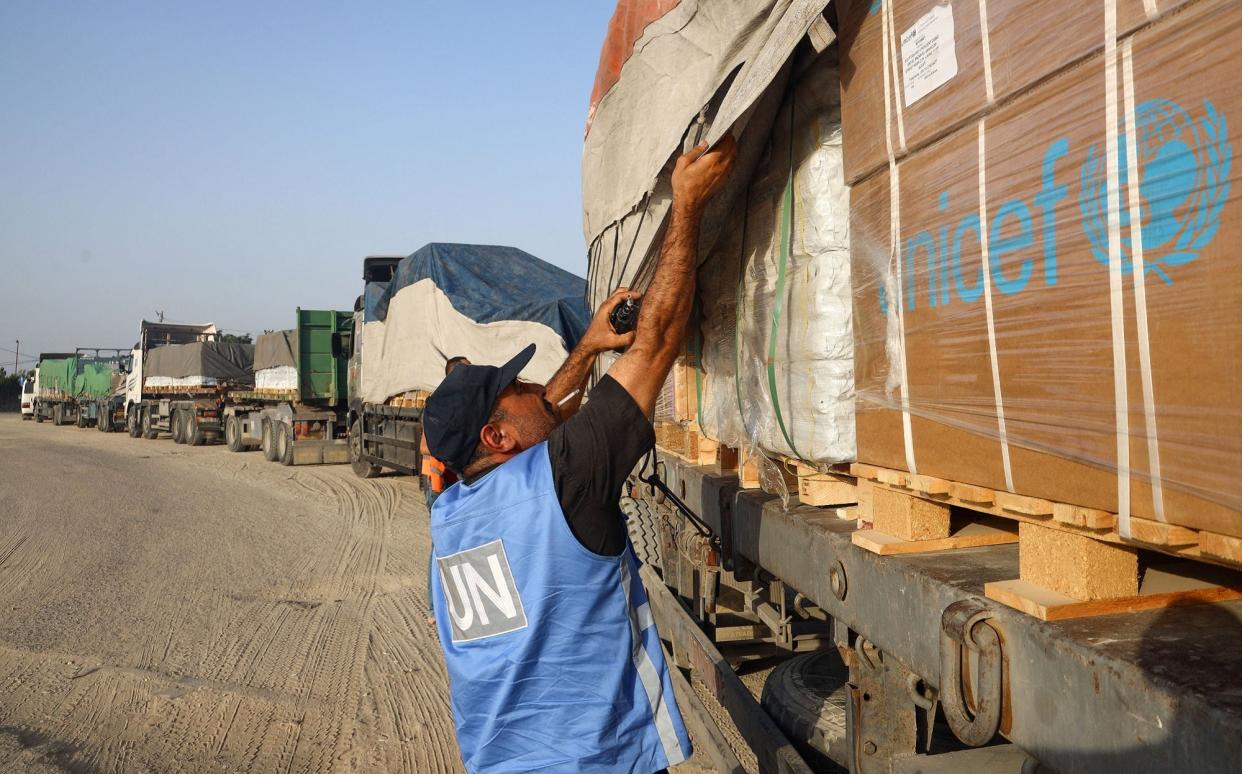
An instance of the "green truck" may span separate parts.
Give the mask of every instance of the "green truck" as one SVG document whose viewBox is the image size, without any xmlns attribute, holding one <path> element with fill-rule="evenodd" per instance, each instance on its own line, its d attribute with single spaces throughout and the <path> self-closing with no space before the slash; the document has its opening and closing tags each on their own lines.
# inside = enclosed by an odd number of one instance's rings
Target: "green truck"
<svg viewBox="0 0 1242 774">
<path fill-rule="evenodd" d="M 129 369 L 129 350 L 106 348 L 79 348 L 73 353 L 46 353 L 41 355 L 36 370 L 34 404 L 34 417 L 38 423 L 49 419 L 56 425 L 75 423 L 78 427 L 94 426 L 103 431 L 113 430 L 112 419 L 116 406 L 123 405 L 124 375 Z"/>
<path fill-rule="evenodd" d="M 231 393 L 224 410 L 224 439 L 231 452 L 262 448 L 265 458 L 285 465 L 349 463 L 348 431 L 348 369 L 353 333 L 353 313 L 345 311 L 298 309 L 294 328 L 261 335 L 255 345 L 255 385 L 252 390 Z"/>
</svg>

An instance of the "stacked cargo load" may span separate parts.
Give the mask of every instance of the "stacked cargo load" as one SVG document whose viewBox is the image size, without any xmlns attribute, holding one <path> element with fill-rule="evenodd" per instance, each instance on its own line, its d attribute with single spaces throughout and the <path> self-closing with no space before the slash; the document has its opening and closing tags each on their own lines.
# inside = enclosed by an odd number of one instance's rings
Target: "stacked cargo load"
<svg viewBox="0 0 1242 774">
<path fill-rule="evenodd" d="M 619 285 L 642 288 L 650 278 L 669 205 L 671 162 L 681 150 L 731 131 L 740 145 L 733 177 L 703 215 L 695 312 L 687 348 L 657 410 L 657 436 L 664 447 L 698 463 L 740 458 L 742 482 L 819 505 L 860 501 L 863 522 L 877 523 L 876 550 L 897 551 L 890 542 L 951 538 L 950 506 L 1012 519 L 973 543 L 1019 541 L 1034 548 L 1047 528 L 1093 541 L 1134 571 L 1115 589 L 1137 590 L 1136 546 L 1242 565 L 1242 494 L 1230 486 L 1242 452 L 1242 414 L 1231 403 L 1242 339 L 1224 313 L 1238 305 L 1226 254 L 1239 228 L 1227 116 L 1237 100 L 1228 75 L 1242 49 L 1242 6 L 1221 1 L 1046 3 L 851 0 L 829 9 L 842 38 L 837 46 L 817 3 L 765 2 L 722 9 L 633 3 L 619 7 L 602 57 L 583 155 L 584 225 L 590 248 L 590 297 L 598 302 Z M 1051 563 L 1043 585 L 1078 599 L 1097 593 Z M 880 504 L 852 489 L 853 476 L 884 491 Z M 678 66 L 677 87 L 651 93 Z M 906 518 L 929 501 L 925 525 Z"/>
<path fill-rule="evenodd" d="M 549 380 L 585 331 L 590 318 L 584 300 L 585 281 L 514 247 L 431 243 L 402 259 L 374 256 L 364 260 L 364 289 L 356 304 L 354 346 L 349 368 L 351 393 L 350 456 L 355 471 L 362 477 L 376 476 L 382 467 L 416 475 L 420 468 L 421 411 L 425 397 L 440 384 L 448 358 L 463 357 L 478 363 L 502 363 L 533 342 L 537 352 L 520 377 L 542 383 Z"/>
<path fill-rule="evenodd" d="M 1242 564 L 1242 493 L 1233 485 L 1242 455 L 1242 414 L 1233 400 L 1242 352 L 1233 248 L 1242 235 L 1228 118 L 1241 105 L 1231 79 L 1242 47 L 1242 6 L 1218 1 L 1149 4 L 1136 2 L 1061 3 L 1063 16 L 1020 3 L 993 3 L 982 18 L 979 3 L 910 2 L 875 13 L 867 2 L 851 2 L 843 12 L 842 55 L 856 75 L 843 88 L 847 178 L 851 181 L 859 447 L 860 473 L 869 478 L 928 477 L 978 488 L 991 503 L 1014 502 L 1018 513 L 1060 513 L 1055 529 L 1090 526 L 1112 556 L 1131 567 L 1120 591 L 1138 590 L 1132 545 Z M 1117 594 L 1093 589 L 1056 564 L 1035 583 L 1079 599 Z M 1049 524 L 1022 524 L 1022 545 L 1066 539 L 1040 532 Z"/>
<path fill-rule="evenodd" d="M 657 434 L 665 445 L 707 462 L 725 446 L 757 460 L 773 488 L 789 494 L 783 463 L 787 458 L 809 465 L 808 477 L 855 458 L 848 192 L 844 182 L 838 72 L 832 30 L 821 15 L 824 3 L 763 1 L 716 6 L 683 3 L 670 10 L 640 3 L 619 7 L 601 57 L 583 161 L 584 223 L 590 250 L 590 297 L 598 304 L 618 285 L 642 289 L 651 278 L 670 201 L 672 160 L 683 150 L 731 131 L 738 141 L 738 157 L 731 180 L 706 210 L 700 235 L 698 285 L 687 349 L 657 409 Z M 674 89 L 662 85 L 675 72 Z"/>
<path fill-rule="evenodd" d="M 261 447 L 266 459 L 288 465 L 348 462 L 348 448 L 345 442 L 348 425 L 348 368 L 353 339 L 354 315 L 349 311 L 296 309 L 296 327 L 259 336 L 254 349 L 254 388 L 231 390 L 224 410 L 223 437 L 230 451 L 239 452 Z"/>
<path fill-rule="evenodd" d="M 585 289 L 582 279 L 516 248 L 501 246 L 430 243 L 401 261 L 383 290 L 367 288 L 366 317 L 362 346 L 365 364 L 362 372 L 361 397 L 368 402 L 383 403 L 397 396 L 434 390 L 443 377 L 446 359 L 462 355 L 476 362 L 503 362 L 528 343 L 535 343 L 538 351 L 521 376 L 540 383 L 553 376 L 589 323 L 582 299 Z"/>
<path fill-rule="evenodd" d="M 254 385 L 254 345 L 244 343 L 213 341 L 200 341 L 159 347 L 148 353 L 144 377 L 144 390 L 192 390 L 230 385 L 249 386 Z"/>
<path fill-rule="evenodd" d="M 72 355 L 42 358 L 37 367 L 36 419 L 51 418 L 56 425 L 72 421 L 81 427 L 96 424 L 98 404 L 111 398 L 124 379 L 124 370 L 129 357 L 90 355 L 80 351 Z"/>
<path fill-rule="evenodd" d="M 298 373 L 294 353 L 294 345 L 295 331 L 291 329 L 262 334 L 258 337 L 255 344 L 254 359 L 255 387 L 256 391 L 295 391 L 298 387 Z"/>
</svg>

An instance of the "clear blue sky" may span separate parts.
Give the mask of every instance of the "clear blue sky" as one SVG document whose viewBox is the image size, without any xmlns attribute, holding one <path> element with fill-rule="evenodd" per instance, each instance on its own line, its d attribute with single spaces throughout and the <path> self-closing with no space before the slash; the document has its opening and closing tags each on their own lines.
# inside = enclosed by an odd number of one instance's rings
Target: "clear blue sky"
<svg viewBox="0 0 1242 774">
<path fill-rule="evenodd" d="M 77 2 L 9 0 L 0 4 L 0 363 L 11 370 L 14 339 L 21 338 L 23 354 L 91 346 L 131 346 L 140 320 L 162 309 L 169 320 L 214 322 L 226 329 L 255 332 L 291 326 L 294 308 L 350 308 L 360 289 L 360 259 L 367 254 L 408 254 L 431 240 L 515 245 L 582 276 L 586 274 L 579 199 L 582 134 L 599 50 L 614 3 L 603 0 L 548 2 Z"/>
</svg>

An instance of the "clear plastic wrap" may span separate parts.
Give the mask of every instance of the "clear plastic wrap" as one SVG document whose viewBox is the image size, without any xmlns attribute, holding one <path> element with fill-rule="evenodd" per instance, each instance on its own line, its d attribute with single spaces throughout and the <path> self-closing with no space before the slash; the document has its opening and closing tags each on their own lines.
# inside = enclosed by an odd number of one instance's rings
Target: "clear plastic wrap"
<svg viewBox="0 0 1242 774">
<path fill-rule="evenodd" d="M 825 54 L 800 75 L 780 106 L 766 149 L 749 180 L 748 189 L 699 271 L 698 325 L 690 343 L 697 362 L 698 421 L 705 434 L 726 444 L 813 462 L 835 463 L 854 459 L 852 311 L 848 230 L 848 194 L 842 174 L 839 94 L 834 57 Z"/>
<path fill-rule="evenodd" d="M 943 125 L 912 134 L 901 66 L 904 21 L 864 21 L 875 34 L 842 31 L 842 41 L 869 41 L 867 51 L 843 52 L 858 80 L 845 90 L 846 128 L 874 124 L 888 160 L 851 187 L 859 460 L 1119 514 L 1119 532 L 1127 536 L 1130 515 L 1237 536 L 1242 535 L 1242 496 L 1235 486 L 1242 449 L 1242 417 L 1235 394 L 1242 377 L 1242 290 L 1235 253 L 1242 229 L 1228 121 L 1242 106 L 1234 78 L 1242 45 L 1242 4 L 1217 0 L 1164 4 L 1135 23 L 1136 2 L 1090 2 L 1089 19 L 1076 21 L 1065 37 L 1027 35 L 1025 48 L 1005 50 L 1006 61 L 1041 60 L 1025 83 L 990 84 L 998 62 L 987 58 L 988 19 L 979 22 L 977 3 L 950 3 L 974 21 L 956 26 L 957 73 L 916 103 L 930 117 L 943 99 Z M 1041 6 L 1002 2 L 988 5 L 998 24 L 1048 29 L 1053 16 Z M 882 78 L 883 88 L 861 88 L 863 62 L 872 62 L 867 78 Z M 964 94 L 960 82 L 995 88 L 990 104 L 984 89 Z M 889 73 L 882 56 L 867 54 L 873 46 L 893 53 Z"/>
</svg>

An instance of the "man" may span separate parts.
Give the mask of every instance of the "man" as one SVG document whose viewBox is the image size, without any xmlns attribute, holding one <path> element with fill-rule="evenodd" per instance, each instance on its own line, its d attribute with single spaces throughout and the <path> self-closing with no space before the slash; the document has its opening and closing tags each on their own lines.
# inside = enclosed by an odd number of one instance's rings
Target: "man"
<svg viewBox="0 0 1242 774">
<path fill-rule="evenodd" d="M 425 434 L 420 438 L 420 485 L 425 495 L 425 499 L 429 514 L 436 499 L 446 488 L 456 482 L 457 476 L 430 453 Z M 427 585 L 427 600 L 428 604 L 427 619 L 428 625 L 435 625 L 435 616 L 432 601 L 432 581 L 434 562 L 434 555 L 429 560 L 429 567 Z M 453 356 L 446 361 L 445 372 L 446 377 L 458 366 L 472 364 L 468 358 L 463 356 Z"/>
<path fill-rule="evenodd" d="M 624 480 L 655 439 L 648 415 L 682 344 L 694 293 L 699 221 L 704 206 L 726 180 L 736 149 L 731 137 L 709 152 L 703 145 L 678 159 L 673 176 L 673 203 L 661 253 L 634 332 L 618 336 L 608 323 L 609 312 L 631 294 L 622 288 L 600 307 L 582 340 L 546 387 L 516 380 L 535 352 L 532 344 L 503 366 L 462 366 L 450 374 L 426 402 L 424 428 L 431 452 L 461 475 L 461 481 L 445 491 L 433 506 L 434 606 L 451 685 L 451 699 L 461 754 L 471 772 L 655 772 L 687 759 L 690 748 L 618 504 Z M 584 410 L 575 409 L 598 353 L 629 346 L 598 384 Z"/>
</svg>

